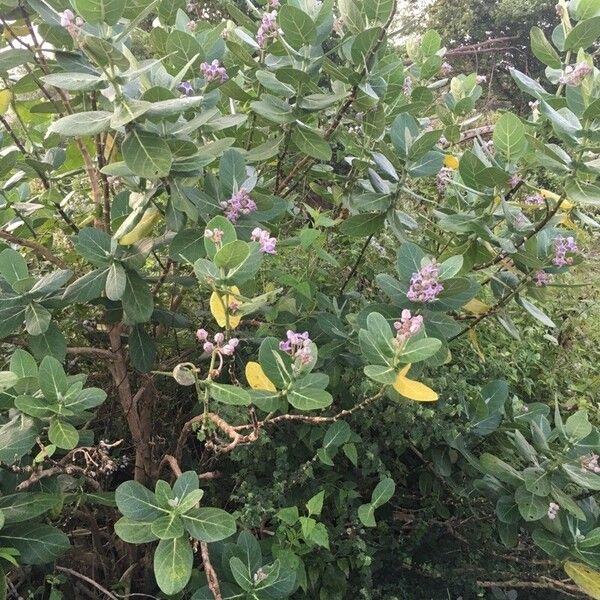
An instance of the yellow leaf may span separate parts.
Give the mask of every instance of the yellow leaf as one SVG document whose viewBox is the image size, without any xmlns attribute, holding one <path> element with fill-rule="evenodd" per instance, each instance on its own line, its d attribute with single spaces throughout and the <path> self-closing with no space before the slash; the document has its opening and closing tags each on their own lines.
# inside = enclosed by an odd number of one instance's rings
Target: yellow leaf
<svg viewBox="0 0 600 600">
<path fill-rule="evenodd" d="M 560 195 L 556 193 L 546 189 L 542 188 L 541 187 L 538 191 L 544 198 L 550 200 L 557 201 L 560 199 Z"/>
<path fill-rule="evenodd" d="M 0 91 L 0 115 L 4 115 L 8 111 L 12 98 L 12 94 L 9 90 L 5 89 Z"/>
<path fill-rule="evenodd" d="M 433 390 L 421 382 L 409 379 L 406 376 L 412 364 L 407 364 L 398 374 L 396 380 L 393 386 L 396 391 L 401 395 L 412 400 L 422 402 L 438 401 L 438 394 Z"/>
<path fill-rule="evenodd" d="M 464 309 L 473 314 L 477 315 L 481 315 L 487 313 L 490 308 L 490 306 L 486 304 L 475 298 L 464 305 Z"/>
<path fill-rule="evenodd" d="M 574 206 L 574 204 L 570 201 L 568 199 L 564 199 L 561 203 L 560 206 L 560 210 L 567 211 L 571 210 Z"/>
<path fill-rule="evenodd" d="M 579 588 L 595 600 L 600 600 L 600 574 L 599 572 L 584 564 L 567 561 L 564 566 L 564 569 L 568 576 L 576 583 Z"/>
<path fill-rule="evenodd" d="M 268 378 L 264 372 L 260 364 L 256 362 L 248 362 L 245 369 L 245 373 L 248 383 L 252 389 L 275 392 L 277 391 L 275 386 Z"/>
<path fill-rule="evenodd" d="M 29 36 L 29 30 L 26 24 L 13 23 L 10 28 L 10 31 L 7 27 L 3 32 L 3 37 L 7 40 L 11 40 L 17 37 Z"/>
<path fill-rule="evenodd" d="M 240 295 L 239 289 L 235 286 L 233 286 L 229 288 L 233 295 L 225 294 L 221 297 L 217 292 L 212 292 L 210 299 L 210 307 L 211 313 L 220 327 L 226 327 L 227 319 L 226 320 L 225 306 L 229 307 L 232 301 L 236 301 L 234 295 Z M 229 312 L 229 327 L 234 330 L 239 324 L 242 317 L 234 315 Z"/>
<path fill-rule="evenodd" d="M 562 215 L 560 222 L 560 223 L 567 228 L 574 230 L 578 228 L 577 224 L 570 218 L 570 213 L 566 213 Z"/>
<path fill-rule="evenodd" d="M 152 229 L 157 220 L 160 218 L 160 212 L 156 209 L 148 209 L 137 224 L 132 230 L 121 237 L 119 241 L 119 245 L 130 245 L 135 243 L 146 236 Z"/>
<path fill-rule="evenodd" d="M 475 328 L 468 331 L 468 338 L 472 345 L 482 362 L 485 362 L 485 357 L 479 345 L 477 336 Z"/>
<path fill-rule="evenodd" d="M 450 154 L 446 154 L 444 160 L 444 165 L 448 168 L 455 170 L 459 168 L 459 162 L 458 158 Z"/>
</svg>

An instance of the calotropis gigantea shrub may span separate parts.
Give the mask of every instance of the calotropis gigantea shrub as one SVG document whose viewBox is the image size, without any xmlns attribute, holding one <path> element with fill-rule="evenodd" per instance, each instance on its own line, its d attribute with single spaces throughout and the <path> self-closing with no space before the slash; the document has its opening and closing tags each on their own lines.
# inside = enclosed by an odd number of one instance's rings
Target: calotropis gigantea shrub
<svg viewBox="0 0 600 600">
<path fill-rule="evenodd" d="M 309 590 L 302 556 L 331 546 L 326 524 L 319 519 L 325 499 L 321 492 L 300 506 L 281 506 L 277 541 L 263 558 L 251 534 L 208 548 L 236 532 L 232 510 L 200 506 L 198 445 L 211 462 L 265 439 L 275 424 L 314 424 L 323 442 L 314 460 L 330 466 L 343 455 L 354 465 L 361 460 L 359 440 L 345 420 L 387 396 L 407 411 L 406 400 L 436 402 L 436 376 L 446 370 L 456 340 L 467 333 L 476 344 L 476 327 L 492 317 L 517 337 L 511 314 L 523 310 L 549 329 L 555 325 L 539 306 L 549 285 L 564 285 L 569 267 L 580 260 L 576 230 L 598 227 L 592 209 L 599 205 L 597 131 L 600 118 L 600 90 L 591 50 L 600 36 L 600 0 L 560 2 L 560 21 L 549 40 L 539 28 L 531 31 L 532 52 L 548 67 L 542 84 L 514 70 L 515 84 L 533 99 L 530 116 L 502 112 L 487 143 L 477 107 L 485 75 L 452 73 L 435 30 L 407 43 L 405 55 L 388 40 L 395 2 L 285 0 L 228 7 L 231 19 L 218 24 L 191 18 L 181 0 L 0 0 L 4 47 L 0 53 L 2 134 L 0 165 L 4 251 L 0 255 L 0 335 L 7 348 L 18 346 L 1 378 L 0 460 L 10 476 L 2 477 L 1 577 L 17 562 L 26 565 L 52 561 L 69 546 L 65 535 L 40 519 L 80 505 L 116 506 L 123 515 L 114 530 L 127 543 L 153 543 L 155 576 L 163 593 L 177 593 L 189 585 L 197 549 L 205 574 L 188 587 L 197 599 L 215 597 L 282 598 Z M 508 474 L 497 458 L 474 458 L 465 444 L 450 440 L 486 478 L 476 489 L 494 487 L 506 542 L 523 520 L 546 520 L 533 530 L 535 542 L 546 550 L 583 515 L 598 520 L 597 511 L 576 509 L 578 497 L 598 488 L 591 469 L 597 447 L 580 444 L 587 420 L 575 414 L 553 433 L 543 410 L 527 420 L 534 446 L 514 434 L 525 472 Z M 89 425 L 106 395 L 70 373 L 87 359 L 99 380 L 107 371 L 110 407 L 101 409 L 124 419 L 123 438 L 134 455 L 132 470 L 118 488 L 111 441 L 95 441 Z M 393 472 L 364 494 L 356 516 L 365 527 L 376 526 L 375 511 L 394 495 Z M 389 257 L 375 281 L 364 281 L 361 271 L 373 246 Z M 551 555 L 588 561 L 591 532 Z M 505 414 L 505 402 L 484 403 L 472 410 L 497 427 Z M 22 521 L 24 536 L 11 543 L 10 528 Z M 170 469 L 178 477 L 172 487 L 159 476 Z M 585 477 L 572 465 L 583 456 Z M 568 515 L 551 512 L 562 501 Z M 290 436 L 290 448 L 303 441 Z M 203 481 L 219 474 L 199 473 Z"/>
</svg>

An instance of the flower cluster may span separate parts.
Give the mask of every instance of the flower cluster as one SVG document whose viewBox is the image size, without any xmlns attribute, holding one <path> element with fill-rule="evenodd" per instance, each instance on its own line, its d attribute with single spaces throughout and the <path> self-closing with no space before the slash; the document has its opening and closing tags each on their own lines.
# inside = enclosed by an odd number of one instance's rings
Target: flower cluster
<svg viewBox="0 0 600 600">
<path fill-rule="evenodd" d="M 313 358 L 310 346 L 311 344 L 311 340 L 308 332 L 299 333 L 288 330 L 286 334 L 287 338 L 286 340 L 279 343 L 279 349 L 282 351 L 287 353 L 303 365 L 311 362 Z"/>
<path fill-rule="evenodd" d="M 410 301 L 417 302 L 427 303 L 435 301 L 444 288 L 442 284 L 438 281 L 439 275 L 439 266 L 433 261 L 425 266 L 419 271 L 413 274 L 410 281 L 410 287 L 407 293 L 407 297 Z"/>
<path fill-rule="evenodd" d="M 548 508 L 547 515 L 550 520 L 554 520 L 558 514 L 560 507 L 557 503 L 553 502 L 550 502 Z"/>
<path fill-rule="evenodd" d="M 248 191 L 243 187 L 236 191 L 228 201 L 221 202 L 221 206 L 225 211 L 225 215 L 231 222 L 236 223 L 241 215 L 247 215 L 257 210 L 257 207 L 255 203 L 250 197 Z"/>
<path fill-rule="evenodd" d="M 62 27 L 66 28 L 69 33 L 73 36 L 76 35 L 77 31 L 84 23 L 83 19 L 80 17 L 75 17 L 75 14 L 69 9 L 65 9 L 60 15 L 60 23 Z"/>
<path fill-rule="evenodd" d="M 220 62 L 216 59 L 209 63 L 205 62 L 201 63 L 200 68 L 203 76 L 208 82 L 212 81 L 219 80 L 223 82 L 227 81 L 229 77 L 226 71 L 225 67 L 220 66 Z"/>
<path fill-rule="evenodd" d="M 239 343 L 239 338 L 232 338 L 226 342 L 224 334 L 220 332 L 214 335 L 213 341 L 209 341 L 209 333 L 203 328 L 197 330 L 196 335 L 197 339 L 201 342 L 203 342 L 203 350 L 208 353 L 217 352 L 223 355 L 228 356 L 233 355 Z"/>
<path fill-rule="evenodd" d="M 568 66 L 558 81 L 562 84 L 572 86 L 579 86 L 588 75 L 592 73 L 593 69 L 590 65 L 584 62 L 580 62 L 573 66 Z"/>
<path fill-rule="evenodd" d="M 582 471 L 589 471 L 600 475 L 600 466 L 598 462 L 600 457 L 596 454 L 592 454 L 585 457 L 580 458 L 581 467 Z"/>
<path fill-rule="evenodd" d="M 487 82 L 487 76 L 485 75 L 477 75 L 476 78 L 476 82 L 479 86 L 480 85 Z"/>
<path fill-rule="evenodd" d="M 192 83 L 189 81 L 182 81 L 177 87 L 184 95 L 189 96 L 193 94 L 194 93 L 194 89 Z"/>
<path fill-rule="evenodd" d="M 509 183 L 510 188 L 514 188 L 518 186 L 522 181 L 522 179 L 520 175 L 515 173 L 510 178 L 508 183 Z"/>
<path fill-rule="evenodd" d="M 396 331 L 396 343 L 401 346 L 407 339 L 417 334 L 421 329 L 423 325 L 423 317 L 419 315 L 412 316 L 411 310 L 404 309 L 401 314 L 401 319 L 394 322 L 394 328 Z"/>
<path fill-rule="evenodd" d="M 441 73 L 443 76 L 447 76 L 451 74 L 453 72 L 453 68 L 452 65 L 447 62 L 443 62 L 440 68 Z"/>
<path fill-rule="evenodd" d="M 543 196 L 539 194 L 531 194 L 524 197 L 524 203 L 533 206 L 540 206 L 545 204 Z"/>
<path fill-rule="evenodd" d="M 443 167 L 438 173 L 436 179 L 436 185 L 439 193 L 443 193 L 445 190 L 448 184 L 451 180 L 453 176 L 453 170 L 448 167 Z"/>
<path fill-rule="evenodd" d="M 269 254 L 276 254 L 276 249 L 277 239 L 271 236 L 269 231 L 257 227 L 252 230 L 251 237 L 252 241 L 256 241 L 260 243 L 260 248 L 261 252 Z"/>
<path fill-rule="evenodd" d="M 566 237 L 560 236 L 554 239 L 554 256 L 552 261 L 555 266 L 560 267 L 572 264 L 574 258 L 570 257 L 566 257 L 567 253 L 575 253 L 579 251 L 575 240 L 572 236 Z"/>
<path fill-rule="evenodd" d="M 206 229 L 203 236 L 209 239 L 216 245 L 220 244 L 222 240 L 224 233 L 221 229 L 217 228 L 212 230 Z"/>
<path fill-rule="evenodd" d="M 262 17 L 261 23 L 257 32 L 257 41 L 261 49 L 265 47 L 268 39 L 275 36 L 278 30 L 277 19 L 277 11 L 273 10 L 272 12 L 265 12 Z"/>
<path fill-rule="evenodd" d="M 537 287 L 544 287 L 550 284 L 551 280 L 551 275 L 542 270 L 538 270 L 534 275 L 533 279 Z"/>
</svg>

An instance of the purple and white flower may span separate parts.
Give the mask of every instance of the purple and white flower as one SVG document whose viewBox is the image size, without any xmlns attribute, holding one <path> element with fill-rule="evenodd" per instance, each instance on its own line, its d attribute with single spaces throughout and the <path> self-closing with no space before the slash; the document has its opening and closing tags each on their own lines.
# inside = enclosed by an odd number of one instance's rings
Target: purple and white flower
<svg viewBox="0 0 600 600">
<path fill-rule="evenodd" d="M 572 86 L 579 86 L 587 76 L 593 72 L 593 67 L 583 61 L 573 66 L 568 66 L 565 70 L 564 74 L 560 77 L 559 82 L 562 84 Z"/>
<path fill-rule="evenodd" d="M 421 329 L 423 325 L 423 317 L 420 315 L 413 316 L 410 310 L 404 309 L 401 314 L 400 320 L 394 322 L 394 328 L 396 331 L 396 343 L 402 345 L 409 338 L 417 334 Z"/>
<path fill-rule="evenodd" d="M 278 31 L 277 16 L 277 10 L 272 10 L 274 11 L 264 13 L 261 20 L 261 23 L 257 32 L 257 43 L 263 49 L 266 45 L 268 39 L 275 37 Z"/>
<path fill-rule="evenodd" d="M 225 215 L 232 223 L 236 223 L 241 215 L 247 215 L 257 210 L 256 203 L 251 199 L 247 190 L 243 187 L 236 191 L 228 201 L 221 202 L 221 206 L 225 211 Z"/>
<path fill-rule="evenodd" d="M 201 63 L 200 68 L 201 72 L 203 76 L 208 82 L 212 81 L 219 80 L 223 82 L 227 81 L 229 77 L 225 68 L 221 66 L 219 61 L 216 59 L 209 63 L 205 62 Z"/>
<path fill-rule="evenodd" d="M 291 330 L 288 330 L 286 334 L 287 339 L 279 343 L 279 349 L 289 355 L 302 365 L 308 364 L 312 361 L 313 357 L 311 349 L 311 340 L 308 332 L 299 333 Z"/>
<path fill-rule="evenodd" d="M 257 227 L 252 230 L 251 237 L 252 241 L 256 241 L 260 243 L 260 251 L 267 254 L 276 254 L 276 248 L 277 240 L 275 237 L 271 237 L 271 235 L 269 231 Z"/>
<path fill-rule="evenodd" d="M 578 247 L 575 239 L 571 236 L 566 237 L 560 236 L 554 239 L 554 256 L 552 261 L 555 266 L 560 267 L 573 264 L 573 257 L 566 255 L 569 254 L 573 254 L 578 252 Z"/>
<path fill-rule="evenodd" d="M 435 301 L 444 288 L 443 284 L 439 282 L 439 267 L 435 261 L 426 265 L 419 271 L 413 274 L 410 281 L 410 287 L 407 293 L 407 298 L 413 302 L 429 303 Z"/>
</svg>

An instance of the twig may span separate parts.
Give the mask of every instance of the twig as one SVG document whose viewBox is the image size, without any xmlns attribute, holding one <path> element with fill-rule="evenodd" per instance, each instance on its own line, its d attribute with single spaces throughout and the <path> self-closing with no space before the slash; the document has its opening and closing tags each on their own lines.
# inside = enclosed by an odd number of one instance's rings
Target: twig
<svg viewBox="0 0 600 600">
<path fill-rule="evenodd" d="M 214 600 L 223 600 L 221 593 L 218 579 L 215 571 L 210 561 L 208 546 L 207 542 L 200 542 L 201 557 L 209 588 L 213 596 Z"/>
<path fill-rule="evenodd" d="M 66 268 L 66 264 L 61 259 L 56 256 L 47 248 L 40 243 L 32 240 L 25 240 L 5 231 L 0 230 L 0 238 L 5 240 L 11 243 L 27 247 L 33 250 L 38 254 L 50 262 L 62 268 Z"/>
<path fill-rule="evenodd" d="M 560 591 L 572 597 L 588 597 L 576 587 L 547 577 L 542 577 L 543 581 L 522 581 L 518 580 L 496 581 L 477 581 L 477 585 L 483 588 L 499 588 L 542 589 Z"/>
<path fill-rule="evenodd" d="M 56 565 L 56 570 L 67 573 L 80 579 L 88 583 L 104 594 L 112 600 L 118 600 L 118 597 L 101 585 L 92 579 L 76 571 L 66 567 Z"/>
<path fill-rule="evenodd" d="M 370 234 L 367 238 L 351 270 L 347 276 L 340 289 L 339 295 L 343 294 L 344 291 L 349 282 L 355 274 L 374 235 L 375 234 Z"/>
</svg>

